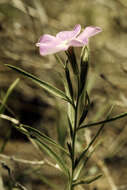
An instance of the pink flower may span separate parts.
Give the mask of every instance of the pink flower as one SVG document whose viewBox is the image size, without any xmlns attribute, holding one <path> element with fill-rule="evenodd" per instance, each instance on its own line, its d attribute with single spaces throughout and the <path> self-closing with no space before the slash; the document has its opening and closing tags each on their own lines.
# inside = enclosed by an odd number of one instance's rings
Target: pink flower
<svg viewBox="0 0 127 190">
<path fill-rule="evenodd" d="M 81 30 L 81 26 L 78 24 L 77 24 L 72 31 L 63 31 L 59 32 L 56 36 L 51 36 L 53 35 L 46 34 L 42 36 L 41 37 L 39 41 L 36 45 L 37 46 L 40 48 L 40 54 L 43 56 L 50 54 L 53 54 L 62 51 L 66 51 L 70 46 L 75 47 L 83 47 L 83 46 L 88 44 L 88 39 L 93 36 L 102 31 L 100 27 L 96 27 L 92 26 L 86 27 L 84 31 L 82 33 Z"/>
</svg>

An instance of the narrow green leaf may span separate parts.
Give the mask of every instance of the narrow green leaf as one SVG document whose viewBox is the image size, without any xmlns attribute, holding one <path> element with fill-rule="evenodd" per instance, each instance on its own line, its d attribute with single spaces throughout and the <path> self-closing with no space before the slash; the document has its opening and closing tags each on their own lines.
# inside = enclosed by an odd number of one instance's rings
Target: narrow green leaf
<svg viewBox="0 0 127 190">
<path fill-rule="evenodd" d="M 91 105 L 90 98 L 87 91 L 86 92 L 86 100 L 87 100 L 89 105 Z"/>
<path fill-rule="evenodd" d="M 77 181 L 74 183 L 73 182 L 73 187 L 78 185 L 85 184 L 89 184 L 93 182 L 103 176 L 101 175 L 103 174 L 98 174 L 98 175 L 85 178 L 86 179 L 81 179 Z"/>
<path fill-rule="evenodd" d="M 84 168 L 91 157 L 92 155 L 100 144 L 101 144 L 100 140 L 99 143 L 96 144 L 92 149 L 92 151 L 89 151 L 85 158 L 85 160 L 83 162 Z"/>
<path fill-rule="evenodd" d="M 83 158 L 84 156 L 90 148 L 100 134 L 102 130 L 104 127 L 105 123 L 103 123 L 98 130 L 96 134 L 91 141 L 87 147 L 80 155 L 76 163 L 75 164 L 75 169 L 79 163 Z M 114 106 L 112 106 L 109 111 L 108 115 L 107 116 L 107 120 L 109 118 L 109 114 L 110 115 L 112 110 Z"/>
<path fill-rule="evenodd" d="M 51 158 L 55 160 L 61 169 L 65 174 L 65 175 L 69 176 L 69 174 L 70 176 L 69 171 L 66 167 L 66 165 L 64 161 L 59 157 L 57 153 L 56 153 L 46 144 L 38 139 L 34 139 L 34 140 L 38 145 L 38 146 L 46 152 Z"/>
<path fill-rule="evenodd" d="M 80 162 L 81 161 L 88 150 L 88 146 L 80 155 L 77 159 L 76 157 L 74 168 L 76 168 Z"/>
<path fill-rule="evenodd" d="M 69 116 L 67 116 L 68 119 L 69 129 L 71 140 L 73 137 L 73 130 L 71 122 L 69 118 Z"/>
<path fill-rule="evenodd" d="M 65 69 L 65 73 L 66 79 L 68 86 L 70 97 L 73 98 L 73 89 L 71 80 L 70 76 L 70 72 L 66 64 Z"/>
<path fill-rule="evenodd" d="M 16 86 L 19 82 L 20 80 L 18 77 L 11 85 L 7 91 L 2 101 L 2 103 L 0 107 L 0 114 L 2 114 L 4 112 L 5 106 L 9 97 Z"/>
<path fill-rule="evenodd" d="M 65 153 L 67 153 L 65 154 L 69 156 L 69 154 L 66 149 L 65 149 L 54 141 L 54 140 L 43 133 L 36 129 L 26 125 L 22 124 L 20 126 L 24 127 L 26 130 L 27 128 L 27 130 L 31 136 L 33 134 L 34 137 L 35 135 L 38 139 L 38 137 L 42 139 L 43 140 L 44 140 L 53 145 L 57 148 Z"/>
<path fill-rule="evenodd" d="M 67 142 L 67 146 L 70 154 L 71 157 L 72 155 L 72 149 L 71 144 Z"/>
<path fill-rule="evenodd" d="M 84 108 L 81 116 L 79 122 L 79 127 L 81 125 L 87 116 L 90 106 L 90 102 L 89 97 L 86 91 L 86 95 Z"/>
<path fill-rule="evenodd" d="M 79 165 L 77 169 L 76 167 L 75 173 L 74 180 L 77 180 L 81 172 L 84 167 L 84 162 L 82 161 L 80 165 Z M 77 162 L 78 158 L 76 158 L 75 163 Z"/>
<path fill-rule="evenodd" d="M 18 127 L 17 125 L 13 123 L 13 127 L 14 127 L 19 131 L 28 137 L 30 137 L 30 135 L 28 131 L 20 125 Z"/>
<path fill-rule="evenodd" d="M 88 105 L 85 107 L 84 107 L 81 117 L 79 121 L 79 125 L 81 125 L 85 119 L 88 113 L 89 109 Z"/>
<path fill-rule="evenodd" d="M 48 83 L 42 80 L 41 80 L 37 77 L 25 71 L 24 70 L 14 66 L 6 64 L 8 67 L 20 73 L 29 78 L 41 87 L 49 92 L 54 95 L 58 97 L 63 99 L 73 105 L 72 100 L 67 96 L 66 96 L 64 92 L 60 90 Z"/>
<path fill-rule="evenodd" d="M 31 134 L 23 127 L 21 126 L 23 125 L 18 126 L 14 125 L 15 128 L 27 136 L 33 139 L 35 142 L 40 148 L 41 149 L 45 151 L 51 158 L 55 160 L 61 169 L 65 174 L 65 175 L 70 176 L 69 170 L 67 169 L 65 164 L 64 160 L 61 159 L 48 145 L 40 140 L 40 139 L 33 135 L 29 135 Z"/>
<path fill-rule="evenodd" d="M 87 154 L 86 154 L 84 159 L 82 159 L 82 161 L 78 167 L 76 169 L 74 178 L 76 181 L 79 176 L 81 172 L 86 165 L 88 161 L 89 160 L 96 149 L 100 144 L 100 142 L 95 145 L 95 146 L 92 150 L 92 151 Z"/>
<path fill-rule="evenodd" d="M 81 126 L 78 128 L 77 129 L 77 130 L 81 130 L 82 129 L 91 127 L 102 124 L 112 122 L 119 119 L 123 118 L 123 117 L 127 116 L 127 112 L 124 112 L 124 113 L 117 115 L 111 118 L 109 118 L 105 120 L 97 122 L 91 123 L 89 123 L 85 125 Z"/>
<path fill-rule="evenodd" d="M 77 75 L 79 74 L 79 71 L 77 62 L 75 54 L 74 49 L 75 48 L 71 47 L 66 51 L 66 54 L 68 58 L 68 60 L 69 60 L 74 74 Z"/>
<path fill-rule="evenodd" d="M 83 63 L 85 64 L 81 66 L 83 67 L 80 68 L 82 68 L 80 78 L 80 90 L 79 95 L 81 95 L 86 85 L 87 78 L 88 70 L 88 61 L 87 63 Z"/>
</svg>

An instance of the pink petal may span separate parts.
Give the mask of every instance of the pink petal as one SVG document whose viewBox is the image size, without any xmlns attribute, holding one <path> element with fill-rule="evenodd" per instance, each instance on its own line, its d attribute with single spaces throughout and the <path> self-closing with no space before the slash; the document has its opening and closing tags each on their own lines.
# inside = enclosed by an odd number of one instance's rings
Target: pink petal
<svg viewBox="0 0 127 190">
<path fill-rule="evenodd" d="M 88 44 L 88 39 L 86 39 L 83 43 L 82 41 L 77 39 L 74 39 L 70 41 L 69 46 L 78 47 L 83 47 L 83 46 Z"/>
<path fill-rule="evenodd" d="M 72 31 L 65 31 L 59 32 L 56 36 L 57 39 L 60 39 L 64 41 L 66 40 L 70 40 L 74 38 L 79 34 L 81 30 L 81 26 L 78 24 L 77 24 Z"/>
<path fill-rule="evenodd" d="M 81 42 L 86 43 L 86 39 L 88 39 L 88 38 L 93 36 L 101 32 L 103 30 L 99 27 L 89 26 L 91 27 L 86 27 L 84 31 L 77 37 L 77 39 L 83 41 Z"/>
<path fill-rule="evenodd" d="M 67 50 L 69 46 L 64 44 L 62 44 L 57 40 L 52 43 L 50 43 L 44 44 L 45 43 L 40 43 L 39 47 L 40 51 L 40 54 L 43 56 L 56 53 L 62 51 L 66 51 Z"/>
<path fill-rule="evenodd" d="M 38 47 L 40 43 L 46 43 L 44 44 L 49 43 L 50 43 L 56 40 L 57 39 L 53 36 L 48 34 L 44 34 L 46 35 L 41 36 L 38 43 L 36 44 Z"/>
</svg>

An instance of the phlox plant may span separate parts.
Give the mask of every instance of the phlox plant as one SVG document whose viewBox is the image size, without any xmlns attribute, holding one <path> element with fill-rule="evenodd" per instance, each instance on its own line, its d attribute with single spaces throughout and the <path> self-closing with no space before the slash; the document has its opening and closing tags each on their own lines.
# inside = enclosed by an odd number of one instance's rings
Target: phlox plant
<svg viewBox="0 0 127 190">
<path fill-rule="evenodd" d="M 53 95 L 64 100 L 67 105 L 66 109 L 68 124 L 68 138 L 66 142 L 66 146 L 63 147 L 57 142 L 36 129 L 26 125 L 18 123 L 14 125 L 17 129 L 26 135 L 34 141 L 40 149 L 48 154 L 56 163 L 56 168 L 60 170 L 65 176 L 67 180 L 67 183 L 63 189 L 72 190 L 76 189 L 79 185 L 91 183 L 101 177 L 102 173 L 95 176 L 82 176 L 82 172 L 86 166 L 88 160 L 92 154 L 92 152 L 90 152 L 90 148 L 93 144 L 103 128 L 105 123 L 118 119 L 127 115 L 126 113 L 110 118 L 109 113 L 106 119 L 102 121 L 85 124 L 84 123 L 91 106 L 90 99 L 89 95 L 87 91 L 87 80 L 89 65 L 89 53 L 88 42 L 91 37 L 103 31 L 100 27 L 90 26 L 81 31 L 81 27 L 78 23 L 72 31 L 61 31 L 55 36 L 53 36 L 48 34 L 42 35 L 36 45 L 39 49 L 41 55 L 46 56 L 51 54 L 55 54 L 63 50 L 66 54 L 66 60 L 62 61 L 57 55 L 56 57 L 58 62 L 62 62 L 64 74 L 63 84 L 65 88 L 65 91 L 63 91 L 31 74 L 17 67 L 10 65 L 6 65 L 10 68 L 22 74 L 30 79 L 38 85 Z M 97 125 L 101 125 L 96 134 L 88 145 L 79 153 L 77 153 L 76 148 L 76 140 L 79 134 L 79 130 L 85 130 L 85 128 L 94 126 Z M 82 47 L 80 58 L 77 59 L 74 52 L 74 48 L 78 48 Z M 58 149 L 60 153 L 56 153 L 54 147 Z"/>
</svg>

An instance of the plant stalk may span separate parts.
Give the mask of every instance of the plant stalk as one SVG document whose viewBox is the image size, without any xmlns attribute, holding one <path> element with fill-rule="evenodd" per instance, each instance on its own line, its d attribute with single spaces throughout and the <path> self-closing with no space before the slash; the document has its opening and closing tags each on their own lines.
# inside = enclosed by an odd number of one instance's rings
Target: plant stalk
<svg viewBox="0 0 127 190">
<path fill-rule="evenodd" d="M 71 175 L 69 190 L 74 190 L 73 181 L 74 177 L 75 163 L 75 147 L 76 137 L 77 129 L 78 125 L 77 127 L 78 121 L 78 112 L 79 98 L 79 78 L 77 74 L 78 87 L 77 91 L 78 91 L 76 99 L 76 104 L 74 110 L 74 124 L 73 131 L 72 144 L 72 148 L 71 163 Z"/>
</svg>

